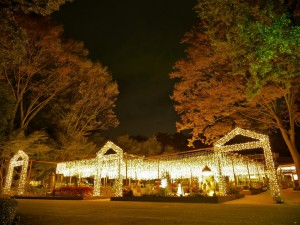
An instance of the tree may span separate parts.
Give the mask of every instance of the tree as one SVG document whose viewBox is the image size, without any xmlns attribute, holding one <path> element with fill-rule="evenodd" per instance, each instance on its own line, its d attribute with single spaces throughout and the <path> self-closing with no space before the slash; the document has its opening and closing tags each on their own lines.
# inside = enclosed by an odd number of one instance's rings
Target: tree
<svg viewBox="0 0 300 225">
<path fill-rule="evenodd" d="M 0 74 L 1 72 L 1 67 L 5 64 L 11 64 L 17 63 L 23 58 L 26 51 L 25 49 L 26 39 L 24 32 L 15 18 L 16 14 L 20 14 L 20 12 L 27 14 L 31 14 L 42 15 L 44 16 L 49 15 L 54 11 L 58 10 L 60 6 L 66 2 L 72 0 L 37 0 L 33 1 L 11 0 L 1 0 L 0 5 L 0 20 L 1 18 L 0 33 Z"/>
<path fill-rule="evenodd" d="M 13 93 L 15 106 L 13 112 L 13 118 L 10 119 L 11 123 L 7 124 L 7 129 L 10 129 L 15 118 L 16 111 L 21 110 L 23 107 L 19 105 L 22 104 L 22 95 L 28 94 L 29 90 L 26 90 L 26 83 L 28 81 L 32 78 L 32 74 L 27 74 L 29 77 L 26 81 L 25 76 L 34 66 L 34 60 L 36 60 L 43 55 L 42 50 L 36 54 L 35 50 L 41 47 L 43 40 L 38 44 L 36 38 L 48 29 L 41 29 L 50 24 L 40 22 L 39 27 L 36 21 L 27 19 L 31 17 L 19 16 L 24 13 L 29 14 L 43 15 L 44 16 L 49 15 L 54 11 L 58 10 L 61 5 L 70 0 L 40 0 L 32 1 L 10 0 L 2 0 L 0 3 L 0 17 L 1 21 L 0 28 L 0 81 L 15 87 L 20 88 L 19 93 L 15 90 L 11 93 L 7 92 L 7 88 L 5 86 L 5 95 L 11 96 Z M 25 112 L 20 111 L 22 118 L 19 124 L 26 127 L 31 117 L 35 115 L 35 112 L 39 111 L 38 107 L 32 105 L 27 108 L 34 108 L 36 109 Z M 30 28 L 43 30 L 39 33 L 30 31 Z M 23 74 L 18 77 L 15 75 L 19 72 L 23 72 Z M 31 69 L 26 63 L 32 63 L 33 65 Z M 40 72 L 35 68 L 35 74 Z M 39 61 L 43 63 L 44 58 Z M 57 29 L 62 31 L 62 27 Z M 48 57 L 49 55 L 46 54 L 43 56 Z M 24 23 L 25 19 L 29 20 Z M 45 67 L 50 64 L 49 63 L 45 65 Z M 14 80 L 11 76 L 15 76 Z M 48 37 L 52 35 L 53 37 L 53 32 Z M 19 80 L 22 83 L 18 83 Z"/>
<path fill-rule="evenodd" d="M 41 131 L 36 131 L 38 132 L 34 132 L 27 136 L 19 137 L 18 139 L 12 138 L 9 139 L 2 142 L 0 142 L 0 153 L 1 151 L 0 160 L 0 189 L 2 189 L 4 185 L 5 177 L 9 161 L 17 151 L 21 149 L 27 153 L 29 155 L 30 159 L 37 159 L 38 156 L 42 160 L 41 156 L 47 156 L 50 151 L 53 150 L 51 145 L 49 144 L 49 140 L 48 136 L 45 132 Z"/>
<path fill-rule="evenodd" d="M 60 7 L 58 6 L 62 4 L 66 1 L 57 0 L 41 1 L 34 1 L 2 0 L 0 3 L 0 66 L 0 83 L 1 89 L 0 97 L 1 107 L 0 114 L 1 118 L 0 147 L 0 189 L 2 187 L 5 177 L 7 166 L 9 160 L 17 150 L 22 149 L 32 153 L 36 153 L 37 147 L 31 145 L 40 139 L 41 135 L 33 133 L 27 137 L 21 135 L 17 138 L 10 136 L 14 128 L 15 130 L 14 123 L 17 109 L 20 104 L 20 95 L 14 95 L 19 92 L 10 88 L 14 87 L 22 87 L 18 84 L 12 83 L 15 69 L 21 71 L 21 68 L 17 68 L 20 64 L 25 65 L 21 62 L 30 54 L 34 55 L 34 52 L 28 53 L 26 48 L 29 46 L 28 40 L 30 41 L 25 31 L 16 20 L 16 15 L 22 11 L 26 13 L 36 12 L 44 15 L 49 14 Z M 9 82 L 7 82 L 8 73 L 10 78 Z M 45 147 L 44 150 L 38 152 L 45 152 Z M 25 104 L 24 100 L 22 103 Z"/>
<path fill-rule="evenodd" d="M 131 137 L 127 135 L 123 135 L 118 137 L 115 142 L 118 145 L 126 152 L 130 154 L 149 156 L 158 155 L 162 153 L 163 149 L 163 147 L 161 143 L 157 141 L 157 140 L 155 136 L 150 137 L 145 140 L 138 141 L 133 137 Z"/>
<path fill-rule="evenodd" d="M 150 136 L 147 141 L 143 142 L 142 141 L 142 145 L 143 153 L 147 156 L 153 156 L 157 155 L 162 154 L 163 148 L 163 146 L 158 142 L 156 137 L 154 136 Z"/>
<path fill-rule="evenodd" d="M 0 4 L 0 8 L 3 9 L 7 9 L 13 11 L 21 11 L 27 14 L 33 13 L 44 16 L 49 15 L 53 12 L 59 10 L 60 6 L 66 3 L 66 2 L 70 2 L 73 0 L 36 0 L 32 1 L 14 0 L 1 0 Z"/>
<path fill-rule="evenodd" d="M 178 152 L 183 151 L 189 150 L 187 149 L 188 139 L 187 141 L 188 137 L 182 133 L 178 133 L 172 134 L 162 133 L 160 132 L 156 134 L 156 138 L 158 142 L 162 145 L 162 154 L 166 154 Z"/>
<path fill-rule="evenodd" d="M 62 37 L 62 26 L 51 26 L 50 20 L 41 18 L 38 20 L 26 17 L 22 17 L 18 20 L 27 34 L 26 54 L 24 58 L 14 65 L 9 64 L 2 66 L 5 80 L 9 85 L 14 98 L 15 104 L 13 112 L 13 122 L 16 127 L 22 130 L 26 130 L 31 120 L 47 105 L 59 95 L 66 101 L 61 101 L 57 112 L 60 116 L 60 123 L 65 129 L 64 134 L 82 133 L 83 136 L 92 131 L 106 129 L 110 126 L 117 126 L 117 120 L 115 115 L 112 110 L 118 93 L 117 84 L 113 82 L 111 77 L 108 73 L 106 68 L 99 63 L 93 63 L 87 57 L 88 51 L 84 48 L 82 43 L 69 40 L 65 41 Z"/>
<path fill-rule="evenodd" d="M 14 101 L 12 97 L 9 94 L 9 87 L 4 83 L 0 82 L 0 106 L 1 104 L 0 113 L 0 137 L 6 136 L 6 134 L 10 132 L 12 129 L 12 127 L 10 125 L 14 105 Z"/>
<path fill-rule="evenodd" d="M 187 51 L 187 59 L 179 62 L 175 65 L 175 72 L 171 74 L 172 78 L 179 77 L 180 81 L 175 87 L 173 98 L 178 102 L 176 109 L 181 115 L 181 121 L 178 125 L 178 129 L 192 129 L 192 141 L 199 139 L 203 141 L 212 142 L 228 131 L 234 126 L 238 125 L 246 128 L 250 127 L 264 131 L 280 130 L 295 163 L 298 176 L 300 175 L 300 156 L 295 143 L 295 126 L 298 119 L 299 123 L 299 77 L 300 29 L 294 22 L 288 11 L 288 7 L 281 1 L 221 1 L 217 0 L 209 1 L 204 0 L 198 2 L 196 8 L 202 24 L 193 30 L 187 40 L 189 47 Z"/>
<path fill-rule="evenodd" d="M 106 67 L 102 66 L 99 62 L 94 63 L 86 57 L 86 50 L 81 43 L 73 41 L 68 41 L 67 48 L 72 49 L 73 55 L 72 73 L 69 76 L 70 83 L 68 87 L 60 93 L 60 97 L 55 99 L 47 108 L 47 117 L 52 123 L 56 134 L 56 140 L 62 145 L 61 160 L 71 159 L 67 156 L 76 155 L 77 158 L 84 157 L 88 157 L 95 152 L 96 146 L 88 141 L 88 137 L 95 132 L 99 132 L 118 125 L 118 120 L 113 110 L 118 93 L 117 83 L 113 81 L 111 76 L 108 72 Z"/>
<path fill-rule="evenodd" d="M 112 109 L 115 107 L 116 97 L 118 93 L 117 84 L 111 80 L 112 78 L 107 71 L 107 69 L 98 63 L 94 64 L 90 62 L 72 82 L 70 86 L 61 97 L 62 101 L 60 101 L 56 108 L 59 116 L 59 125 L 65 134 L 71 136 L 77 135 L 86 136 L 92 132 L 104 130 L 110 127 L 114 127 L 118 125 L 118 121 Z"/>
<path fill-rule="evenodd" d="M 16 149 L 8 148 L 14 139 L 23 139 L 34 131 L 44 129 L 48 130 L 50 123 L 44 121 L 37 126 L 31 126 L 33 121 L 43 116 L 53 123 L 57 123 L 52 127 L 57 127 L 56 141 L 59 141 L 61 149 L 59 156 L 61 160 L 89 157 L 97 147 L 86 139 L 91 132 L 107 129 L 112 126 L 116 126 L 118 122 L 113 110 L 118 92 L 116 83 L 112 81 L 112 77 L 100 63 L 94 63 L 88 59 L 88 51 L 84 48 L 83 43 L 63 38 L 63 28 L 59 25 L 53 25 L 49 17 L 33 16 L 31 12 L 47 15 L 57 8 L 63 1 L 61 0 L 28 2 L 17 1 L 3 2 L 7 10 L 0 11 L 5 19 L 4 23 L 0 25 L 0 30 L 5 32 L 0 34 L 1 45 L 0 50 L 1 67 L 0 72 L 1 83 L 6 87 L 0 97 L 7 104 L 0 112 L 6 115 L 1 122 L 1 130 L 7 131 L 3 146 L 10 154 L 1 153 L 1 167 L 6 168 L 8 158 Z M 6 96 L 12 96 L 9 102 Z M 26 15 L 19 11 L 31 14 Z"/>
<path fill-rule="evenodd" d="M 131 154 L 142 155 L 144 155 L 143 150 L 141 145 L 138 141 L 134 139 L 129 137 L 129 135 L 123 135 L 116 138 L 115 143 L 122 148 L 124 152 Z"/>
<path fill-rule="evenodd" d="M 14 98 L 15 105 L 13 111 L 13 117 L 11 121 L 14 125 L 15 129 L 26 130 L 30 122 L 44 106 L 48 104 L 51 100 L 65 89 L 70 83 L 69 75 L 72 71 L 72 59 L 64 48 L 61 39 L 62 31 L 63 31 L 61 26 L 50 26 L 47 19 L 42 22 L 33 19 L 26 16 L 19 17 L 19 22 L 26 33 L 27 38 L 25 46 L 26 53 L 23 58 L 14 64 L 6 64 L 1 67 L 5 78 L 5 82 L 9 85 L 11 94 Z"/>
<path fill-rule="evenodd" d="M 187 59 L 178 61 L 174 67 L 174 72 L 170 74 L 170 78 L 179 79 L 179 82 L 175 84 L 174 92 L 172 97 L 178 104 L 174 107 L 180 116 L 181 122 L 176 123 L 177 131 L 190 130 L 192 137 L 189 142 L 189 146 L 193 146 L 193 144 L 197 139 L 207 144 L 211 144 L 227 132 L 231 130 L 234 125 L 234 121 L 237 115 L 236 111 L 239 109 L 239 105 L 246 100 L 244 92 L 245 88 L 243 84 L 244 79 L 241 75 L 238 79 L 233 79 L 227 73 L 229 69 L 226 63 L 219 61 L 220 54 L 214 52 L 208 35 L 204 33 L 203 25 L 201 23 L 190 32 L 185 35 L 184 42 L 190 45 L 186 50 Z"/>
</svg>

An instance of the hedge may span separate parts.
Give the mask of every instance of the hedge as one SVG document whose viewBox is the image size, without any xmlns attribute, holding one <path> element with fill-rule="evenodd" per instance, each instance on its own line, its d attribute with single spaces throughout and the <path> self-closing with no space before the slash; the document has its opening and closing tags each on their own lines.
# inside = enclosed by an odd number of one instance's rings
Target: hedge
<svg viewBox="0 0 300 225">
<path fill-rule="evenodd" d="M 0 200 L 0 225 L 9 225 L 18 224 L 16 216 L 17 206 L 17 202 L 15 199 L 7 198 L 9 197 L 3 198 L 1 195 Z"/>
</svg>

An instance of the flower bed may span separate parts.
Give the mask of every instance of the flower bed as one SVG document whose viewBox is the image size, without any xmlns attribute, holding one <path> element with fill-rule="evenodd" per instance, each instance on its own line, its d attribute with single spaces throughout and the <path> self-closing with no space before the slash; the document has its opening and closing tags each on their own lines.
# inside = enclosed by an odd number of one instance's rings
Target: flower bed
<svg viewBox="0 0 300 225">
<path fill-rule="evenodd" d="M 135 197 L 137 196 L 131 197 L 111 197 L 111 201 L 134 201 L 155 202 L 171 202 L 192 203 L 219 203 L 229 201 L 240 198 L 244 197 L 244 195 L 242 194 L 232 194 L 234 195 L 220 196 L 209 196 L 189 197 L 190 196 L 182 197 L 171 197 L 165 196 L 167 197 L 159 196 L 143 196 Z"/>
<path fill-rule="evenodd" d="M 93 192 L 93 188 L 91 187 L 81 186 L 77 187 L 73 186 L 64 186 L 66 187 L 61 187 L 56 190 L 55 191 L 55 195 L 62 196 L 78 196 L 87 197 L 92 196 Z"/>
</svg>

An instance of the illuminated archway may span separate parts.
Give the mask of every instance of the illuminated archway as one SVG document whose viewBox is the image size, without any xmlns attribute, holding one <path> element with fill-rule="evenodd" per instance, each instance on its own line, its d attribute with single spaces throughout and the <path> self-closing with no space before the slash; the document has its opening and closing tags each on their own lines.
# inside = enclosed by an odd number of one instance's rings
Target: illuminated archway
<svg viewBox="0 0 300 225">
<path fill-rule="evenodd" d="M 281 201 L 281 197 L 274 163 L 268 136 L 266 135 L 260 134 L 247 130 L 239 128 L 236 128 L 230 132 L 222 138 L 217 141 L 214 145 L 215 152 L 220 158 L 219 164 L 220 186 L 221 191 L 225 194 L 225 183 L 223 178 L 222 180 L 222 153 L 227 152 L 247 150 L 248 149 L 262 148 L 264 152 L 265 161 L 267 170 L 269 175 L 270 188 L 273 198 L 277 201 Z M 229 140 L 233 139 L 237 135 L 245 136 L 257 140 L 249 142 L 238 144 L 225 145 Z"/>
<path fill-rule="evenodd" d="M 122 196 L 122 188 L 123 184 L 122 181 L 121 168 L 123 161 L 123 150 L 112 142 L 108 141 L 101 149 L 97 154 L 96 159 L 96 172 L 94 180 L 94 187 L 93 196 L 100 196 L 100 190 L 102 174 L 104 173 L 105 166 L 107 162 L 111 161 L 115 161 L 118 165 L 117 166 L 117 177 L 115 180 L 115 187 L 116 189 L 115 196 L 118 197 Z M 114 153 L 112 154 L 106 154 L 110 149 L 114 151 Z"/>
<path fill-rule="evenodd" d="M 29 158 L 27 154 L 24 151 L 20 150 L 13 156 L 13 157 L 10 161 L 8 170 L 5 182 L 4 191 L 5 194 L 9 194 L 11 188 L 13 173 L 15 167 L 22 166 L 20 178 L 18 184 L 17 193 L 18 195 L 22 195 L 24 193 L 25 189 L 27 173 L 28 164 Z"/>
</svg>

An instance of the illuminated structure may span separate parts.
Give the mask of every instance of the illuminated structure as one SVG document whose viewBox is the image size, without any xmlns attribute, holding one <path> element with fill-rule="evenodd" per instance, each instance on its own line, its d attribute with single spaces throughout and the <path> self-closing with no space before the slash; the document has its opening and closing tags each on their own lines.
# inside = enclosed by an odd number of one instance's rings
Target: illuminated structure
<svg viewBox="0 0 300 225">
<path fill-rule="evenodd" d="M 162 179 L 162 186 L 166 186 L 169 182 L 164 179 L 167 173 L 171 183 L 175 183 L 180 184 L 181 195 L 185 193 L 184 184 L 179 181 L 189 180 L 190 184 L 197 182 L 196 186 L 208 193 L 223 195 L 227 194 L 229 185 L 238 186 L 245 186 L 254 187 L 255 183 L 264 183 L 267 177 L 272 195 L 277 202 L 281 200 L 277 178 L 268 136 L 260 134 L 239 128 L 236 128 L 215 143 L 213 149 L 207 150 L 195 150 L 171 154 L 150 157 L 138 156 L 124 153 L 122 149 L 110 141 L 105 144 L 97 153 L 96 158 L 57 163 L 56 174 L 61 174 L 66 177 L 93 178 L 94 184 L 93 196 L 100 196 L 101 182 L 104 180 L 114 180 L 113 184 L 115 191 L 115 196 L 122 196 L 123 180 L 126 180 L 126 186 L 128 180 L 141 180 L 145 181 L 150 180 Z M 18 166 L 22 166 L 21 176 L 18 188 L 18 194 L 20 195 L 24 193 L 28 163 L 28 157 L 23 151 L 19 151 L 10 161 L 9 169 L 4 188 L 4 193 L 9 193 L 11 185 L 14 168 Z M 263 160 L 258 160 L 248 155 L 241 154 L 243 150 L 258 148 L 263 149 Z M 254 141 L 238 144 L 228 144 L 229 141 L 238 135 L 242 135 L 254 139 Z"/>
<path fill-rule="evenodd" d="M 240 151 L 248 149 L 262 148 L 264 152 L 265 161 L 266 165 L 266 175 L 268 175 L 270 184 L 271 193 L 275 201 L 281 201 L 280 191 L 276 174 L 276 172 L 268 136 L 239 128 L 236 128 L 230 132 L 225 136 L 219 140 L 214 144 L 214 148 L 215 152 L 219 155 L 219 168 L 218 172 L 220 178 L 225 176 L 222 173 L 222 169 L 225 165 L 222 159 L 226 153 L 236 151 Z M 236 135 L 241 135 L 257 140 L 255 141 L 239 144 L 225 145 L 229 140 L 233 139 Z M 220 179 L 220 190 L 224 192 L 225 188 L 224 179 Z M 247 167 L 248 170 L 248 164 Z"/>
<path fill-rule="evenodd" d="M 218 184 L 218 195 L 226 195 L 226 187 L 225 178 L 237 183 L 238 178 L 246 178 L 251 185 L 251 180 L 255 178 L 262 181 L 264 177 L 269 177 L 271 191 L 274 199 L 280 199 L 280 193 L 277 181 L 274 164 L 268 138 L 266 135 L 259 134 L 239 128 L 236 128 L 214 144 L 214 151 L 197 151 L 175 154 L 164 155 L 152 157 L 141 157 L 133 155 L 123 154 L 123 150 L 111 142 L 107 142 L 94 159 L 58 163 L 56 173 L 66 176 L 94 177 L 94 196 L 100 196 L 100 187 L 102 178 L 115 179 L 116 196 L 122 196 L 122 183 L 123 179 L 144 180 L 151 180 L 163 178 L 165 174 L 169 174 L 171 179 L 189 179 L 194 178 L 202 182 L 202 177 L 207 176 L 206 171 L 201 169 L 208 167 L 211 171 L 211 175 Z M 262 148 L 264 152 L 265 163 L 237 153 L 239 151 L 247 149 L 253 149 L 255 148 Z M 227 145 L 225 144 L 237 135 L 242 135 L 257 140 L 241 144 Z M 115 154 L 106 154 L 111 148 Z"/>
<path fill-rule="evenodd" d="M 112 142 L 108 141 L 101 149 L 96 155 L 96 158 L 92 159 L 81 160 L 59 163 L 57 165 L 56 174 L 62 174 L 65 176 L 77 176 L 81 178 L 93 176 L 94 178 L 94 189 L 93 196 L 100 196 L 101 178 L 106 177 L 111 179 L 115 179 L 116 196 L 122 196 L 122 190 L 125 164 L 123 158 L 123 150 Z M 113 154 L 109 154 L 108 150 L 112 150 Z"/>
<path fill-rule="evenodd" d="M 300 181 L 298 181 L 298 177 L 296 172 L 296 168 L 294 163 L 286 163 L 288 164 L 279 165 L 277 169 L 277 173 L 280 178 L 283 188 L 289 188 L 287 187 L 293 188 L 299 186 L 296 184 Z"/>
<path fill-rule="evenodd" d="M 8 171 L 5 182 L 4 188 L 4 192 L 5 194 L 9 194 L 11 190 L 12 180 L 13 174 L 15 167 L 21 166 L 22 167 L 21 169 L 20 178 L 18 183 L 17 192 L 18 195 L 22 195 L 24 193 L 25 189 L 27 175 L 27 171 L 29 158 L 27 154 L 24 151 L 20 150 L 13 156 L 13 157 L 10 161 Z"/>
</svg>

